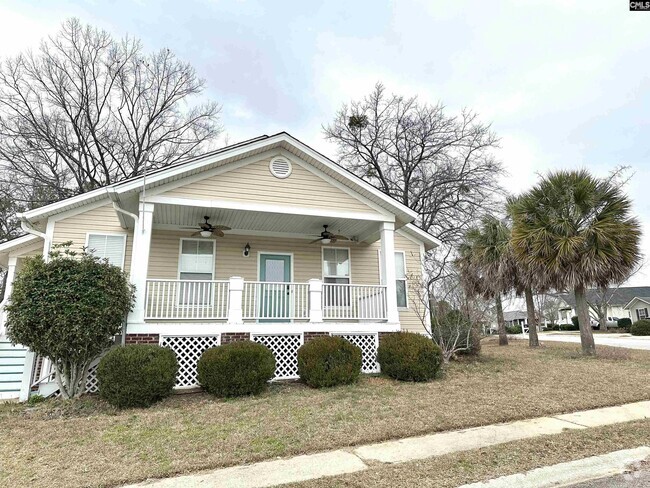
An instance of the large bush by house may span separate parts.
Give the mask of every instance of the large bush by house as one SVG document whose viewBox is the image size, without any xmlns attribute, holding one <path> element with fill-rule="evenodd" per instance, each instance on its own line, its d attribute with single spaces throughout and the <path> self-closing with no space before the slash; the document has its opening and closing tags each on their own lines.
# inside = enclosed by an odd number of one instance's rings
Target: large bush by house
<svg viewBox="0 0 650 488">
<path fill-rule="evenodd" d="M 506 332 L 509 334 L 521 334 L 522 332 L 522 326 L 520 325 L 507 325 L 506 328 Z"/>
<path fill-rule="evenodd" d="M 262 392 L 274 375 L 276 365 L 274 355 L 266 346 L 250 341 L 241 341 L 208 349 L 204 352 L 198 362 L 197 370 L 199 383 L 207 392 L 220 397 L 229 397 L 250 395 Z"/>
<path fill-rule="evenodd" d="M 358 379 L 362 364 L 362 350 L 341 337 L 325 336 L 316 338 L 307 342 L 298 349 L 298 372 L 301 379 L 308 385 L 315 388 L 329 387 L 337 385 L 354 383 Z"/>
<path fill-rule="evenodd" d="M 112 345 L 114 336 L 120 332 L 122 324 L 133 305 L 134 291 L 125 273 L 119 268 L 86 253 L 76 253 L 69 250 L 69 243 L 55 247 L 47 263 L 41 256 L 27 258 L 14 280 L 11 301 L 7 308 L 7 333 L 12 342 L 23 344 L 39 355 L 50 358 L 57 372 L 57 378 L 62 396 L 68 398 L 79 396 L 85 391 L 88 367 L 95 358 Z"/>
<path fill-rule="evenodd" d="M 154 345 L 129 345 L 122 347 L 117 347 L 108 352 L 100 361 L 97 371 L 97 375 L 100 396 L 118 408 L 141 407 L 147 407 L 171 394 L 176 381 L 176 376 L 178 369 L 178 363 L 174 352 L 169 349 Z"/>
<path fill-rule="evenodd" d="M 432 315 L 432 322 L 431 335 L 434 343 L 441 349 L 445 363 L 458 354 L 479 354 L 481 346 L 480 341 L 480 333 L 477 326 L 472 324 L 466 315 L 457 310 L 453 309 L 447 310 L 442 309 Z"/>
<path fill-rule="evenodd" d="M 407 332 L 399 332 L 383 337 L 379 345 L 377 359 L 381 367 L 382 372 L 396 379 L 406 381 L 427 381 L 434 378 L 438 372 L 443 361 L 442 351 L 431 339 L 419 334 Z"/>
<path fill-rule="evenodd" d="M 630 328 L 630 334 L 637 336 L 650 336 L 650 320 L 642 319 L 632 324 Z"/>
<path fill-rule="evenodd" d="M 617 321 L 617 327 L 622 330 L 629 332 L 630 328 L 631 328 L 632 322 L 630 318 L 624 317 L 626 318 L 619 318 Z"/>
</svg>

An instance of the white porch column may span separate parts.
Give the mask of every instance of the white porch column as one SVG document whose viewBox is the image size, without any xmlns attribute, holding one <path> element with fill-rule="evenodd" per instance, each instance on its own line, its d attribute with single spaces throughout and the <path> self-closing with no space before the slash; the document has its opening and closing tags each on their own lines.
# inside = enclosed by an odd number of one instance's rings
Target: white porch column
<svg viewBox="0 0 650 488">
<path fill-rule="evenodd" d="M 322 298 L 323 282 L 319 279 L 309 279 L 309 319 L 310 323 L 319 323 L 323 322 Z"/>
<path fill-rule="evenodd" d="M 382 284 L 386 285 L 387 322 L 397 324 L 399 323 L 399 315 L 397 307 L 397 297 L 396 282 L 395 263 L 394 222 L 382 222 L 380 225 L 381 249 L 381 268 Z"/>
<path fill-rule="evenodd" d="M 154 208 L 154 204 L 140 202 L 139 218 L 134 229 L 132 256 L 130 270 L 130 276 L 131 282 L 136 288 L 134 310 L 129 314 L 128 321 L 129 324 L 143 324 L 145 315 L 146 283 L 148 268 L 153 218 Z"/>
<path fill-rule="evenodd" d="M 8 262 L 8 267 L 6 280 L 5 293 L 3 299 L 1 303 L 0 318 L 0 337 L 5 336 L 6 334 L 6 315 L 5 306 L 10 298 L 12 292 L 13 286 L 13 282 L 15 277 L 17 262 L 17 257 L 9 257 Z"/>
<path fill-rule="evenodd" d="M 227 324 L 243 324 L 243 314 L 242 303 L 243 297 L 244 279 L 241 277 L 230 277 L 229 282 L 229 302 L 228 317 Z"/>
</svg>

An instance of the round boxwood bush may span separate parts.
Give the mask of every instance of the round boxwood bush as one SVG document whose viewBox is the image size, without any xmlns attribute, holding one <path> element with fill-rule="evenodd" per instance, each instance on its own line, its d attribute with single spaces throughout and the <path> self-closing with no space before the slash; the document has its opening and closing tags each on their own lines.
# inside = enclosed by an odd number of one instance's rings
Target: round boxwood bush
<svg viewBox="0 0 650 488">
<path fill-rule="evenodd" d="M 358 380 L 362 364 L 362 350 L 341 337 L 329 336 L 324 336 L 310 340 L 300 347 L 297 354 L 298 362 L 298 372 L 301 379 L 308 385 L 315 388 L 319 388 L 352 383 Z"/>
<path fill-rule="evenodd" d="M 626 318 L 619 318 L 617 322 L 617 326 L 620 330 L 624 330 L 628 332 L 632 324 L 632 322 L 630 318 L 624 317 Z"/>
<path fill-rule="evenodd" d="M 197 370 L 199 383 L 207 392 L 220 397 L 231 397 L 257 394 L 263 391 L 267 386 L 268 381 L 273 378 L 276 365 L 273 353 L 264 345 L 250 341 L 240 341 L 208 349 L 204 352 L 198 362 Z"/>
<path fill-rule="evenodd" d="M 441 349 L 430 339 L 420 334 L 405 332 L 390 334 L 382 338 L 378 350 L 377 359 L 381 367 L 382 372 L 396 379 L 406 381 L 427 381 L 434 378 L 439 370 L 443 361 Z"/>
<path fill-rule="evenodd" d="M 650 336 L 650 320 L 642 319 L 632 324 L 630 328 L 630 334 L 637 336 Z"/>
<path fill-rule="evenodd" d="M 100 361 L 97 371 L 97 375 L 100 396 L 118 408 L 141 407 L 147 407 L 171 394 L 176 381 L 176 376 L 178 369 L 178 363 L 174 352 L 169 349 L 154 345 L 139 344 L 113 348 Z"/>
</svg>

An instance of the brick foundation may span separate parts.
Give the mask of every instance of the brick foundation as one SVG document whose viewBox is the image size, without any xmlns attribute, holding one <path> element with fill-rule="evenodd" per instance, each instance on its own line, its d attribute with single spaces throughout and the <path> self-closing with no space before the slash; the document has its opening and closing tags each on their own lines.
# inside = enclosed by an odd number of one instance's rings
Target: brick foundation
<svg viewBox="0 0 650 488">
<path fill-rule="evenodd" d="M 250 333 L 244 332 L 226 332 L 221 334 L 221 343 L 222 345 L 241 341 L 250 340 L 251 336 Z"/>
<path fill-rule="evenodd" d="M 305 343 L 309 341 L 318 337 L 328 336 L 331 334 L 327 332 L 305 332 L 304 335 L 304 341 Z"/>
<path fill-rule="evenodd" d="M 125 341 L 125 345 L 134 344 L 152 344 L 159 345 L 159 334 L 126 334 Z"/>
</svg>

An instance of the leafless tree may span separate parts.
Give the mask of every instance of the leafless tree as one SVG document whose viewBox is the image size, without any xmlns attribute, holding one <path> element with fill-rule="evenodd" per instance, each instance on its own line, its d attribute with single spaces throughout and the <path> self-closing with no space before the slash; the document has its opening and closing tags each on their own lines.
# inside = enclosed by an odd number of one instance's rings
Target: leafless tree
<svg viewBox="0 0 650 488">
<path fill-rule="evenodd" d="M 457 273 L 451 272 L 435 282 L 432 295 L 430 295 L 428 283 L 420 276 L 409 276 L 410 288 L 415 290 L 417 297 L 413 302 L 413 309 L 426 332 L 437 345 L 441 348 L 444 362 L 448 362 L 460 353 L 472 349 L 472 341 L 480 339 L 479 327 L 489 323 L 490 319 L 490 306 L 487 301 L 477 297 L 470 297 L 464 291 Z"/>
<path fill-rule="evenodd" d="M 60 32 L 44 40 L 35 52 L 29 51 L 4 61 L 0 68 L 0 163 L 3 167 L 1 179 L 4 184 L 38 187 L 44 200 L 36 203 L 44 204 L 140 174 L 145 163 L 152 169 L 163 167 L 208 148 L 221 131 L 218 105 L 212 102 L 189 104 L 192 98 L 202 93 L 204 84 L 190 64 L 179 61 L 168 48 L 149 54 L 144 52 L 140 41 L 129 37 L 115 39 L 107 32 L 83 24 L 75 18 L 63 22 Z"/>
<path fill-rule="evenodd" d="M 449 269 L 447 265 L 453 258 L 454 250 L 467 229 L 482 215 L 492 210 L 502 194 L 498 180 L 504 171 L 502 165 L 493 157 L 493 151 L 498 145 L 498 140 L 490 126 L 480 122 L 476 114 L 466 109 L 456 116 L 447 115 L 442 104 L 432 105 L 420 102 L 416 97 L 407 98 L 399 95 L 388 95 L 383 85 L 378 82 L 371 94 L 360 100 L 342 106 L 331 124 L 323 127 L 326 138 L 337 145 L 340 164 L 386 193 L 419 213 L 418 225 L 445 243 L 429 256 L 430 281 L 440 280 Z"/>
<path fill-rule="evenodd" d="M 540 319 L 550 323 L 555 323 L 559 314 L 560 301 L 558 298 L 546 293 L 541 293 L 536 295 L 535 296 L 535 308 L 538 312 Z"/>
</svg>

